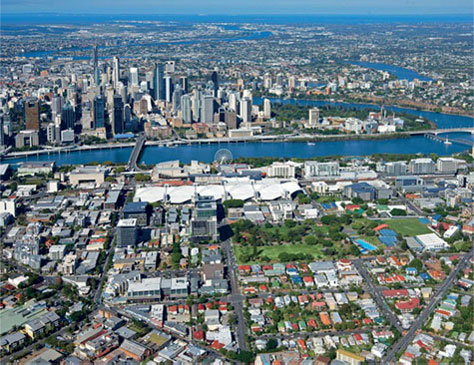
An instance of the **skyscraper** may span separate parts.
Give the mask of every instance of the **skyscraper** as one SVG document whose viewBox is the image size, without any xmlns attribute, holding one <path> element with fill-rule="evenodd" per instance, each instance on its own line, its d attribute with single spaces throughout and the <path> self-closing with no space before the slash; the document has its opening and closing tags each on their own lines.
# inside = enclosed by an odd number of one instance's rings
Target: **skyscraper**
<svg viewBox="0 0 474 365">
<path fill-rule="evenodd" d="M 188 93 L 189 85 L 188 78 L 186 76 L 182 76 L 180 79 L 180 84 L 184 92 L 184 93 Z"/>
<path fill-rule="evenodd" d="M 172 101 L 173 89 L 174 89 L 173 80 L 171 76 L 166 76 L 165 79 L 165 98 L 166 102 L 170 102 Z"/>
<path fill-rule="evenodd" d="M 180 109 L 181 103 L 181 97 L 183 94 L 183 92 L 179 84 L 173 92 L 172 101 L 172 107 L 175 112 Z"/>
<path fill-rule="evenodd" d="M 191 109 L 192 111 L 192 105 L 191 98 L 188 94 L 181 96 L 181 104 L 182 116 L 183 122 L 187 123 L 191 123 L 192 121 L 192 114 Z"/>
<path fill-rule="evenodd" d="M 192 117 L 195 122 L 199 121 L 200 116 L 201 100 L 201 95 L 200 91 L 195 89 L 193 93 L 192 100 Z"/>
<path fill-rule="evenodd" d="M 112 119 L 111 117 L 112 133 L 115 135 L 123 133 L 124 129 L 124 104 L 122 100 L 122 97 L 118 95 L 114 95 L 113 102 Z"/>
<path fill-rule="evenodd" d="M 25 102 L 24 109 L 24 117 L 26 130 L 34 130 L 39 131 L 40 129 L 40 119 L 39 104 L 37 100 L 33 99 L 30 99 Z"/>
<path fill-rule="evenodd" d="M 246 97 L 244 97 L 241 104 L 240 117 L 241 115 L 242 120 L 244 123 L 249 122 L 251 122 L 252 104 L 252 102 L 250 98 Z"/>
<path fill-rule="evenodd" d="M 265 98 L 263 104 L 263 110 L 264 118 L 269 119 L 271 118 L 271 103 L 269 99 L 267 98 Z"/>
<path fill-rule="evenodd" d="M 130 68 L 130 78 L 131 86 L 134 87 L 139 85 L 138 70 L 139 69 L 135 67 L 131 67 L 133 68 Z"/>
<path fill-rule="evenodd" d="M 239 97 L 239 93 L 234 93 L 236 92 L 229 94 L 229 107 L 232 111 L 237 112 L 239 108 L 238 109 Z"/>
<path fill-rule="evenodd" d="M 113 85 L 114 89 L 118 88 L 118 84 L 120 79 L 120 62 L 118 57 L 114 56 L 113 59 L 113 73 L 112 77 Z"/>
<path fill-rule="evenodd" d="M 99 95 L 94 98 L 93 105 L 93 115 L 94 129 L 97 128 L 101 128 L 105 127 L 105 98 L 101 95 Z"/>
<path fill-rule="evenodd" d="M 62 97 L 60 96 L 54 96 L 52 100 L 51 108 L 52 114 L 52 120 L 55 120 L 56 116 L 61 114 L 62 106 Z"/>
<path fill-rule="evenodd" d="M 214 97 L 210 95 L 204 95 L 202 99 L 201 117 L 200 122 L 208 124 L 212 124 L 213 122 L 214 110 Z"/>
<path fill-rule="evenodd" d="M 211 80 L 213 83 L 214 96 L 217 96 L 217 91 L 219 87 L 218 76 L 218 75 L 217 71 L 213 71 L 211 75 Z"/>
<path fill-rule="evenodd" d="M 154 99 L 157 100 L 164 100 L 165 98 L 165 87 L 163 75 L 163 69 L 162 65 L 157 63 L 156 65 L 155 63 L 153 82 Z"/>
<path fill-rule="evenodd" d="M 99 85 L 100 83 L 100 71 L 98 65 L 98 46 L 96 45 L 94 45 L 93 50 L 92 60 L 93 66 L 93 72 L 95 85 Z"/>
<path fill-rule="evenodd" d="M 74 129 L 75 121 L 75 113 L 74 109 L 71 104 L 67 102 L 62 109 L 61 116 L 61 129 Z"/>
</svg>

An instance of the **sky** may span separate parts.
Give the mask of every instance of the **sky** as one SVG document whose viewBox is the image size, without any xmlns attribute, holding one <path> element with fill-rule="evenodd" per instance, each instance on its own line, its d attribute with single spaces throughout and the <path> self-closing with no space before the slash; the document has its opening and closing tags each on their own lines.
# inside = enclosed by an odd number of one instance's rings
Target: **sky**
<svg viewBox="0 0 474 365">
<path fill-rule="evenodd" d="M 0 0 L 0 10 L 3 14 L 14 13 L 59 13 L 66 14 L 77 13 L 100 14 L 167 14 L 210 15 L 220 14 L 237 15 L 251 15 L 270 14 L 274 15 L 295 14 L 315 15 L 320 14 L 353 15 L 414 15 L 473 14 L 473 0 L 82 0 L 78 1 L 68 0 Z"/>
</svg>

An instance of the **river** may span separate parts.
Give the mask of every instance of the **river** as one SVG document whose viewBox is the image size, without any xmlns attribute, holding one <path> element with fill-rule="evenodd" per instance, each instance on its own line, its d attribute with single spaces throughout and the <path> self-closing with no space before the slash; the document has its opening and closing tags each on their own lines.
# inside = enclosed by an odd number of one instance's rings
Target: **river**
<svg viewBox="0 0 474 365">
<path fill-rule="evenodd" d="M 304 142 L 266 142 L 244 143 L 228 143 L 195 145 L 185 145 L 173 148 L 152 146 L 145 148 L 139 162 L 149 164 L 178 159 L 184 163 L 188 163 L 192 160 L 207 162 L 213 161 L 215 152 L 222 147 L 230 150 L 235 158 L 242 157 L 271 157 L 294 158 L 309 158 L 317 156 L 330 156 L 334 155 L 351 156 L 369 155 L 380 153 L 403 153 L 407 154 L 420 153 L 424 154 L 433 153 L 440 155 L 449 155 L 467 150 L 468 146 L 455 143 L 448 145 L 418 135 L 411 138 L 317 142 L 313 147 Z M 120 163 L 127 163 L 133 148 L 116 148 L 111 149 L 37 155 L 25 158 L 5 159 L 4 162 L 15 163 L 26 161 L 42 161 L 55 160 L 57 165 L 70 164 L 83 164 L 108 161 Z M 435 121 L 439 128 L 462 127 L 474 127 L 474 119 L 466 116 L 452 115 L 426 111 L 417 111 L 411 109 L 387 106 L 386 109 L 413 114 Z M 380 107 L 368 104 L 354 104 L 323 101 L 270 98 L 273 103 L 288 103 L 319 106 L 332 105 L 363 109 Z M 448 137 L 474 140 L 474 136 L 467 133 L 450 133 Z M 262 98 L 254 98 L 254 104 L 262 104 Z"/>
<path fill-rule="evenodd" d="M 188 163 L 192 160 L 197 160 L 205 162 L 212 162 L 216 151 L 222 148 L 230 149 L 234 158 L 243 157 L 271 157 L 294 158 L 308 158 L 319 156 L 339 155 L 344 156 L 356 156 L 380 153 L 403 153 L 407 154 L 420 153 L 426 154 L 433 153 L 440 155 L 449 155 L 467 150 L 467 146 L 454 143 L 449 145 L 428 139 L 423 136 L 416 136 L 409 138 L 374 140 L 362 140 L 317 142 L 313 146 L 303 142 L 270 142 L 203 144 L 184 145 L 175 148 L 152 146 L 146 147 L 141 156 L 139 163 L 152 164 L 177 159 L 184 163 Z M 58 154 L 47 154 L 31 156 L 27 158 L 7 159 L 1 162 L 16 163 L 26 161 L 56 161 L 57 165 L 70 164 L 85 164 L 93 162 L 99 162 L 112 161 L 118 163 L 127 163 L 133 148 L 117 148 L 115 149 L 84 151 Z M 453 133 L 448 136 L 454 138 L 458 137 L 474 139 L 471 135 L 464 133 Z"/>
<path fill-rule="evenodd" d="M 400 80 L 405 80 L 412 81 L 415 79 L 422 81 L 434 81 L 431 78 L 421 75 L 415 71 L 405 68 L 393 65 L 381 63 L 375 63 L 359 61 L 350 61 L 349 64 L 357 65 L 362 67 L 369 68 L 381 71 L 385 71 L 390 73 L 394 75 Z"/>
<path fill-rule="evenodd" d="M 385 109 L 390 111 L 410 114 L 428 119 L 436 123 L 439 128 L 474 127 L 474 118 L 472 117 L 439 113 L 431 111 L 424 111 L 394 106 L 384 106 Z M 290 99 L 273 98 L 269 98 L 272 103 L 276 103 L 291 104 L 307 106 L 314 106 L 321 107 L 326 105 L 343 107 L 347 108 L 380 110 L 380 106 L 372 104 L 360 103 L 330 102 L 332 101 L 318 100 Z M 253 97 L 253 103 L 257 105 L 261 105 L 263 99 L 258 97 Z"/>
<path fill-rule="evenodd" d="M 98 49 L 108 49 L 126 47 L 128 48 L 133 47 L 147 47 L 152 46 L 175 45 L 179 45 L 214 42 L 230 42 L 246 40 L 257 40 L 266 38 L 271 36 L 273 32 L 265 31 L 255 31 L 249 33 L 246 35 L 241 35 L 236 37 L 224 38 L 197 39 L 185 41 L 169 41 L 145 43 L 126 44 L 110 46 L 99 46 Z M 35 51 L 18 54 L 19 57 L 27 57 L 42 58 L 51 57 L 55 58 L 64 57 L 70 57 L 67 55 L 58 56 L 57 53 L 66 52 L 72 52 L 92 50 L 92 47 L 72 47 L 67 49 L 57 50 L 47 50 Z M 70 56 L 74 60 L 90 60 L 92 56 Z M 100 59 L 109 59 L 113 56 L 101 56 Z M 121 57 L 125 59 L 129 57 Z"/>
</svg>

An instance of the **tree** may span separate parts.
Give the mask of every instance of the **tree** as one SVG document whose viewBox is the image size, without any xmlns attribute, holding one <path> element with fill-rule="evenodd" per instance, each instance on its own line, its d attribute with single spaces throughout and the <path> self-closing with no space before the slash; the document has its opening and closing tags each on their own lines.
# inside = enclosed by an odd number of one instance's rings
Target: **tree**
<svg viewBox="0 0 474 365">
<path fill-rule="evenodd" d="M 306 245 L 316 245 L 318 242 L 317 238 L 314 236 L 310 235 L 305 237 L 304 238 L 303 240 Z"/>
<path fill-rule="evenodd" d="M 360 255 L 360 250 L 355 245 L 351 245 L 350 248 L 350 254 L 356 256 Z"/>
<path fill-rule="evenodd" d="M 278 346 L 278 341 L 274 338 L 270 338 L 267 342 L 265 348 L 266 351 L 271 351 L 277 348 Z"/>
</svg>

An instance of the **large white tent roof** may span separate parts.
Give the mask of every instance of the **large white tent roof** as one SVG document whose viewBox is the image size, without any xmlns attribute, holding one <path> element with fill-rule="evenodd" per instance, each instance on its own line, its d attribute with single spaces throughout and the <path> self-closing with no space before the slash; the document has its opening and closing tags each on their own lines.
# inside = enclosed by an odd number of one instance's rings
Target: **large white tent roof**
<svg viewBox="0 0 474 365">
<path fill-rule="evenodd" d="M 194 195 L 197 193 L 203 196 L 211 196 L 215 199 L 232 199 L 249 200 L 256 196 L 261 200 L 268 201 L 283 198 L 287 198 L 292 194 L 302 189 L 296 180 L 291 180 L 267 179 L 255 182 L 245 178 L 233 178 L 224 181 L 224 185 L 194 185 L 172 186 L 151 186 L 138 188 L 135 195 L 135 201 L 146 201 L 151 203 L 167 199 L 171 204 L 181 204 L 192 201 Z"/>
</svg>

